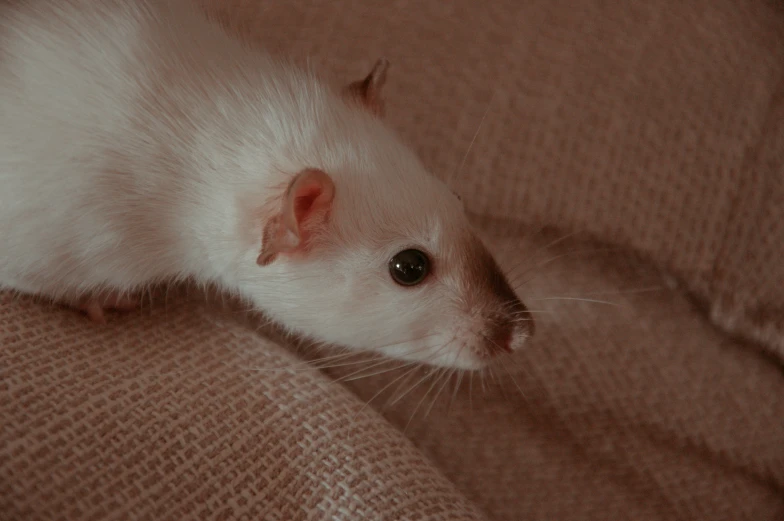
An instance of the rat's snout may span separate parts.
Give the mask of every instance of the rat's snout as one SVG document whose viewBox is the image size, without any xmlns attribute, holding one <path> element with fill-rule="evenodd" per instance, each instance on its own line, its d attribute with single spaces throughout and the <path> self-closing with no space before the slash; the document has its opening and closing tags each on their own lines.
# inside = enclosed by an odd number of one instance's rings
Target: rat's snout
<svg viewBox="0 0 784 521">
<path fill-rule="evenodd" d="M 534 320 L 524 304 L 516 297 L 512 300 L 507 302 L 503 307 L 504 311 L 491 318 L 488 325 L 489 333 L 486 337 L 486 346 L 488 354 L 492 357 L 506 353 L 511 353 L 520 348 L 534 333 L 535 329 Z"/>
<path fill-rule="evenodd" d="M 472 317 L 471 333 L 477 341 L 472 352 L 473 361 L 478 368 L 494 359 L 510 354 L 524 346 L 528 338 L 533 336 L 535 329 L 533 317 L 527 308 L 522 302 L 492 255 L 478 239 L 468 243 L 466 250 L 467 268 L 464 273 L 465 287 L 464 291 L 467 310 Z"/>
<path fill-rule="evenodd" d="M 491 354 L 502 353 L 510 353 L 513 351 L 512 346 L 513 332 L 514 328 L 512 324 L 505 324 L 501 326 L 496 326 L 493 332 L 489 337 L 487 347 Z"/>
</svg>

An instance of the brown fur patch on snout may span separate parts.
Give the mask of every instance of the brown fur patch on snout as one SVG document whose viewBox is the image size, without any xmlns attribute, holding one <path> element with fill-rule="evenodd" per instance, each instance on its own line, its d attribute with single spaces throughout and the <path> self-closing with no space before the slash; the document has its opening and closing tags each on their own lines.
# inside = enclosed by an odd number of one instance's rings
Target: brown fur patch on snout
<svg viewBox="0 0 784 521">
<path fill-rule="evenodd" d="M 535 329 L 534 322 L 531 314 L 512 288 L 507 278 L 492 255 L 478 238 L 472 236 L 467 242 L 465 253 L 465 295 L 470 308 L 483 314 L 485 326 L 482 334 L 490 356 L 511 352 L 511 344 L 516 333 L 529 337 L 533 336 Z"/>
</svg>

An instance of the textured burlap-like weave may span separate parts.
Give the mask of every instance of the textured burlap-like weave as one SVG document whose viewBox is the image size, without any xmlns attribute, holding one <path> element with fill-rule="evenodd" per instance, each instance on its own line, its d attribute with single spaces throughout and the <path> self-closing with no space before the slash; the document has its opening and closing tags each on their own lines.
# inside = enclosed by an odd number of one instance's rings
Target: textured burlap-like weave
<svg viewBox="0 0 784 521">
<path fill-rule="evenodd" d="M 0 520 L 96 519 L 447 520 L 776 520 L 784 518 L 784 223 L 784 106 L 784 14 L 778 3 L 753 0 L 527 2 L 277 2 L 204 0 L 260 43 L 310 61 L 342 82 L 361 76 L 380 54 L 393 63 L 387 88 L 389 119 L 421 153 L 426 162 L 462 194 L 538 321 L 537 338 L 510 366 L 474 378 L 371 362 L 323 370 L 296 364 L 302 357 L 261 336 L 239 315 L 195 296 L 156 301 L 99 329 L 67 311 L 3 295 L 0 306 Z M 562 231 L 536 233 L 546 223 Z"/>
<path fill-rule="evenodd" d="M 268 519 L 272 520 L 363 519 L 481 519 L 436 470 L 427 464 L 408 442 L 371 413 L 357 415 L 356 401 L 349 393 L 317 373 L 275 370 L 296 365 L 294 357 L 228 318 L 206 311 L 198 302 L 188 305 L 180 301 L 106 328 L 87 328 L 68 313 L 56 313 L 26 301 L 16 302 L 7 297 L 0 301 L 0 339 L 2 343 L 2 435 L 0 439 L 0 519 Z"/>
</svg>

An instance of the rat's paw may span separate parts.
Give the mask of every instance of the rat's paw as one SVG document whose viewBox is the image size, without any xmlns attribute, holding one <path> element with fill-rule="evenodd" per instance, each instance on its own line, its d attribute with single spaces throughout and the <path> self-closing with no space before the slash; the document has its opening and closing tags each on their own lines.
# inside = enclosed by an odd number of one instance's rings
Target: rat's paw
<svg viewBox="0 0 784 521">
<path fill-rule="evenodd" d="M 113 291 L 104 293 L 99 296 L 89 297 L 83 299 L 73 306 L 76 309 L 85 313 L 94 323 L 105 324 L 106 322 L 105 312 L 108 310 L 123 311 L 131 311 L 139 307 L 140 301 L 138 297 L 132 296 L 118 292 Z"/>
</svg>

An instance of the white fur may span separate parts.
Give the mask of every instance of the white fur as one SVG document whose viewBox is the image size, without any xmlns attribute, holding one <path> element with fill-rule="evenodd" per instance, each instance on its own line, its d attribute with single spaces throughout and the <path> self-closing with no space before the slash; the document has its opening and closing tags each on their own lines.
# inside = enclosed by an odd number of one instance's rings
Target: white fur
<svg viewBox="0 0 784 521">
<path fill-rule="evenodd" d="M 63 299 L 106 287 L 129 292 L 156 281 L 189 277 L 240 293 L 288 328 L 319 340 L 359 349 L 374 349 L 399 358 L 460 367 L 476 367 L 482 309 L 466 305 L 466 286 L 457 257 L 469 227 L 460 204 L 445 186 L 430 175 L 397 136 L 367 112 L 348 103 L 309 74 L 241 44 L 210 23 L 185 0 L 33 0 L 0 10 L 0 286 Z M 283 256 L 265 268 L 257 265 L 263 224 L 253 213 L 269 202 L 273 190 L 307 167 L 321 168 L 334 179 L 336 193 L 328 232 L 310 254 L 297 260 Z M 412 245 L 433 253 L 438 281 L 413 288 L 398 287 L 390 278 L 386 264 L 393 254 Z M 519 330 L 514 346 L 520 346 L 525 335 Z"/>
</svg>

